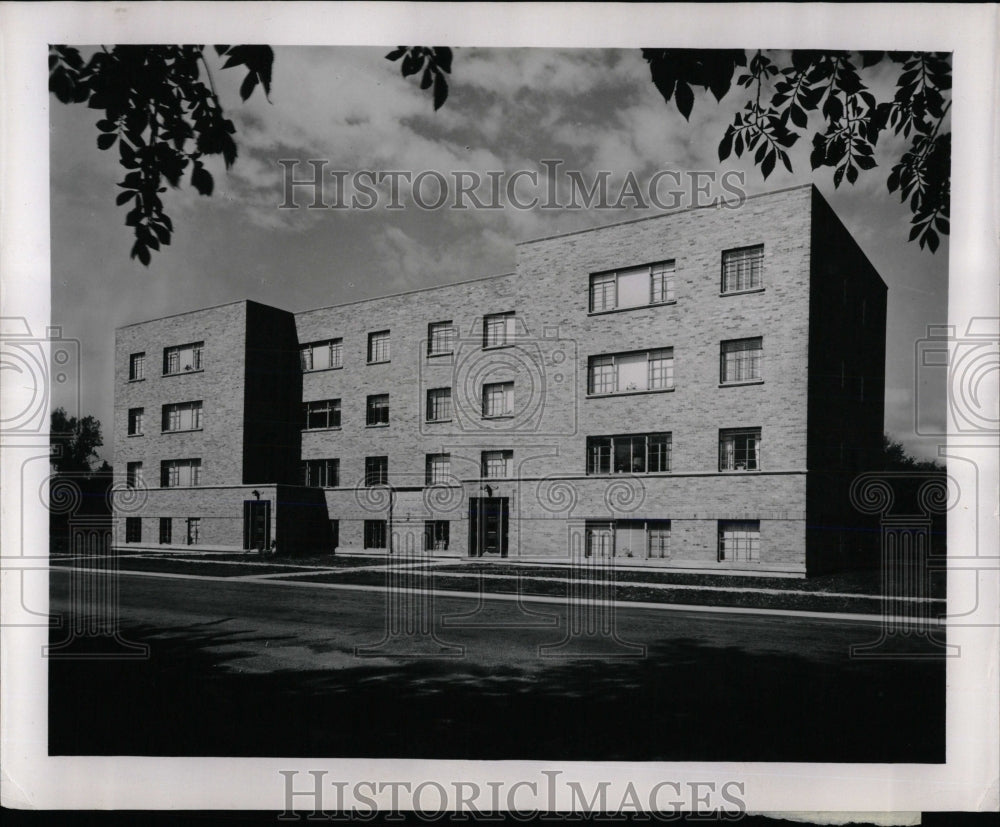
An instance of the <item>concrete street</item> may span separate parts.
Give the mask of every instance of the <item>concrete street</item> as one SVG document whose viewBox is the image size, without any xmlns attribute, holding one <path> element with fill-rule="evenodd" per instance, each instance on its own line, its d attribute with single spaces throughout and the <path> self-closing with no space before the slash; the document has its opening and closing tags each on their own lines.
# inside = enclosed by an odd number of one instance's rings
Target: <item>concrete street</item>
<svg viewBox="0 0 1000 827">
<path fill-rule="evenodd" d="M 873 623 L 640 609 L 618 605 L 612 628 L 567 637 L 567 629 L 584 617 L 565 605 L 490 601 L 434 596 L 432 626 L 420 629 L 421 611 L 403 615 L 417 625 L 386 641 L 388 593 L 122 574 L 119 601 L 122 638 L 151 646 L 148 659 L 86 660 L 55 657 L 50 661 L 50 752 L 57 754 L 377 756 L 391 757 L 598 760 L 943 761 L 944 736 L 944 662 L 941 658 L 850 659 L 849 646 L 878 640 L 880 629 Z M 69 572 L 51 572 L 52 613 L 69 612 Z M 92 614 L 101 608 L 84 600 L 73 612 Z M 80 640 L 69 651 L 83 654 L 94 641 Z M 65 634 L 55 628 L 51 641 L 58 643 Z"/>
</svg>

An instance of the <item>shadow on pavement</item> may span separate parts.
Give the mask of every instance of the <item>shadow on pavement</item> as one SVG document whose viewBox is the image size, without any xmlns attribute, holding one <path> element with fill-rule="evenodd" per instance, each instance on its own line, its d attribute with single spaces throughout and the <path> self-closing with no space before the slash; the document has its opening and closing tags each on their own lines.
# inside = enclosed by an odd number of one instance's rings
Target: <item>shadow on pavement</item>
<svg viewBox="0 0 1000 827">
<path fill-rule="evenodd" d="M 653 642 L 645 659 L 552 661 L 530 668 L 480 666 L 466 659 L 369 660 L 353 658 L 348 650 L 317 652 L 318 669 L 254 674 L 237 672 L 237 661 L 254 655 L 268 642 L 262 637 L 225 631 L 214 623 L 163 629 L 131 624 L 122 629 L 129 640 L 150 644 L 149 660 L 51 660 L 49 664 L 49 748 L 52 755 L 381 757 L 479 759 L 897 762 L 944 762 L 945 660 L 849 661 L 834 665 L 777 653 L 749 653 L 731 646 L 709 646 L 687 638 Z"/>
</svg>

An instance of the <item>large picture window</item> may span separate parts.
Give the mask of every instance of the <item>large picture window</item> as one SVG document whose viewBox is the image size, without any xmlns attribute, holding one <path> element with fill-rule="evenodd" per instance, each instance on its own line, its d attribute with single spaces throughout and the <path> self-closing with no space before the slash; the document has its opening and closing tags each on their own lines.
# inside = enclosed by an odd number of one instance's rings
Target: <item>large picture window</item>
<svg viewBox="0 0 1000 827">
<path fill-rule="evenodd" d="M 311 430 L 341 427 L 341 401 L 336 399 L 307 402 L 304 406 L 304 429 Z"/>
<path fill-rule="evenodd" d="M 674 387 L 674 360 L 672 347 L 652 350 L 593 356 L 588 361 L 588 395 L 602 395 L 648 391 L 669 390 Z"/>
<path fill-rule="evenodd" d="M 200 484 L 201 464 L 201 459 L 181 459 L 161 461 L 161 487 L 187 487 L 196 486 Z"/>
<path fill-rule="evenodd" d="M 300 361 L 303 372 L 316 371 L 343 367 L 343 344 L 341 338 L 306 344 L 300 348 Z"/>
<path fill-rule="evenodd" d="M 718 557 L 719 561 L 733 561 L 758 562 L 760 549 L 760 521 L 733 521 L 719 521 L 719 544 Z"/>
<path fill-rule="evenodd" d="M 167 432 L 179 431 L 198 430 L 202 428 L 202 401 L 164 405 L 162 409 L 162 431 Z"/>
<path fill-rule="evenodd" d="M 203 369 L 202 355 L 203 341 L 183 345 L 165 348 L 163 370 L 164 375 L 170 375 L 192 371 L 197 371 Z"/>
<path fill-rule="evenodd" d="M 590 278 L 590 313 L 596 313 L 673 302 L 675 298 L 674 273 L 675 264 L 671 261 L 593 274 Z"/>
<path fill-rule="evenodd" d="M 594 436 L 587 438 L 587 474 L 629 473 L 634 474 L 669 472 L 671 468 L 672 438 L 670 432 L 632 435 Z"/>
</svg>

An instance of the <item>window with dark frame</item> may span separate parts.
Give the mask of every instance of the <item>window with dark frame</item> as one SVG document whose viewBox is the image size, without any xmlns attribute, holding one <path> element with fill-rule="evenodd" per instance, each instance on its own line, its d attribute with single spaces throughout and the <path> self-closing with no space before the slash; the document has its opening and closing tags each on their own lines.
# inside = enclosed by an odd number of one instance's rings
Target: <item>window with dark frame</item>
<svg viewBox="0 0 1000 827">
<path fill-rule="evenodd" d="M 442 551 L 448 549 L 449 541 L 449 520 L 425 520 L 424 527 L 424 546 L 426 551 Z"/>
<path fill-rule="evenodd" d="M 367 360 L 369 364 L 381 363 L 390 361 L 390 330 L 372 332 L 368 336 L 368 351 Z"/>
<path fill-rule="evenodd" d="M 144 413 L 144 408 L 139 407 L 129 409 L 128 414 L 128 435 L 143 435 Z"/>
<path fill-rule="evenodd" d="M 178 460 L 167 460 L 161 461 L 161 487 L 191 487 L 199 485 L 201 472 L 201 459 L 180 459 Z"/>
<path fill-rule="evenodd" d="M 762 379 L 762 367 L 763 353 L 761 337 L 723 341 L 721 345 L 720 366 L 720 382 L 724 384 L 756 381 Z"/>
<path fill-rule="evenodd" d="M 305 403 L 303 407 L 304 415 L 303 430 L 314 430 L 341 427 L 341 399 L 329 399 L 327 400 L 319 400 Z"/>
<path fill-rule="evenodd" d="M 364 548 L 369 549 L 386 549 L 387 525 L 387 521 L 383 520 L 364 520 Z"/>
<path fill-rule="evenodd" d="M 452 353 L 454 349 L 455 331 L 452 321 L 432 323 L 428 325 L 428 347 L 427 352 L 429 356 L 443 355 Z"/>
<path fill-rule="evenodd" d="M 191 402 L 162 405 L 162 412 L 161 431 L 166 432 L 197 430 L 202 429 L 202 410 L 203 406 L 201 400 Z"/>
<path fill-rule="evenodd" d="M 159 544 L 172 544 L 172 518 L 168 517 L 161 517 L 159 520 Z"/>
<path fill-rule="evenodd" d="M 377 426 L 385 426 L 389 425 L 389 394 L 381 394 L 367 396 L 366 419 L 366 425 L 370 427 Z"/>
<path fill-rule="evenodd" d="M 343 342 L 341 338 L 333 339 L 315 342 L 304 345 L 300 348 L 300 364 L 303 372 L 308 372 L 339 368 L 343 366 Z"/>
<path fill-rule="evenodd" d="M 144 379 L 145 359 L 145 352 L 130 354 L 129 369 L 129 381 L 136 381 Z"/>
<path fill-rule="evenodd" d="M 202 357 L 203 342 L 196 342 L 183 345 L 164 348 L 163 375 L 173 375 L 191 371 L 201 370 L 203 366 Z"/>
<path fill-rule="evenodd" d="M 492 450 L 482 452 L 482 477 L 499 479 L 512 477 L 513 473 L 513 450 Z"/>
<path fill-rule="evenodd" d="M 425 483 L 428 485 L 447 484 L 453 481 L 451 475 L 450 454 L 444 453 L 440 454 L 428 454 L 426 457 L 426 466 Z"/>
<path fill-rule="evenodd" d="M 619 473 L 637 474 L 648 473 L 662 473 L 671 471 L 672 443 L 672 436 L 670 432 L 644 434 L 593 436 L 587 438 L 587 475 Z"/>
<path fill-rule="evenodd" d="M 302 485 L 309 487 L 339 487 L 339 458 L 330 458 L 328 459 L 312 459 L 303 461 L 301 465 L 302 477 Z"/>
<path fill-rule="evenodd" d="M 588 360 L 588 394 L 593 396 L 620 393 L 631 393 L 670 390 L 674 388 L 674 363 L 673 348 L 658 349 L 591 356 Z"/>
<path fill-rule="evenodd" d="M 673 260 L 649 265 L 645 265 L 592 274 L 590 278 L 589 309 L 591 313 L 597 313 L 669 303 L 675 300 L 674 276 L 675 268 Z"/>
<path fill-rule="evenodd" d="M 126 462 L 126 486 L 130 488 L 135 488 L 141 485 L 143 481 L 142 470 L 144 464 L 140 461 Z"/>
<path fill-rule="evenodd" d="M 365 458 L 365 486 L 388 485 L 388 456 L 371 456 Z"/>
<path fill-rule="evenodd" d="M 125 541 L 128 543 L 138 543 L 142 541 L 142 525 L 140 517 L 125 517 Z"/>
<path fill-rule="evenodd" d="M 187 535 L 186 540 L 188 545 L 194 545 L 200 543 L 200 533 L 201 519 L 197 517 L 191 517 L 186 520 Z"/>
<path fill-rule="evenodd" d="M 427 390 L 426 413 L 426 421 L 431 422 L 437 422 L 451 420 L 451 388 L 436 388 Z"/>
<path fill-rule="evenodd" d="M 502 313 L 485 315 L 483 319 L 483 348 L 500 347 L 513 343 L 515 328 L 515 312 Z"/>
<path fill-rule="evenodd" d="M 762 285 L 763 245 L 754 245 L 725 251 L 722 255 L 722 287 L 721 292 L 725 294 L 760 289 Z"/>
<path fill-rule="evenodd" d="M 482 416 L 486 418 L 508 416 L 512 416 L 514 411 L 513 404 L 514 382 L 500 382 L 483 384 L 481 405 L 482 409 Z"/>
<path fill-rule="evenodd" d="M 749 520 L 721 520 L 718 525 L 719 541 L 718 558 L 720 562 L 759 562 L 760 546 L 760 522 Z"/>
<path fill-rule="evenodd" d="M 726 429 L 720 430 L 719 444 L 719 471 L 757 471 L 761 468 L 760 458 L 761 428 L 750 428 L 748 429 Z"/>
</svg>

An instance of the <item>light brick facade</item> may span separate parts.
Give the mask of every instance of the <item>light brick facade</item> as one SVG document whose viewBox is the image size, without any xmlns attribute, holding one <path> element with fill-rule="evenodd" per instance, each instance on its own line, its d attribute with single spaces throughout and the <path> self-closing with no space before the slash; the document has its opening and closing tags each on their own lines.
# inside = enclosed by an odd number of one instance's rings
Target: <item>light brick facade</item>
<svg viewBox="0 0 1000 827">
<path fill-rule="evenodd" d="M 846 565 L 866 547 L 864 527 L 846 498 L 850 476 L 870 466 L 880 448 L 884 395 L 885 285 L 818 193 L 809 186 L 749 198 L 740 208 L 704 208 L 521 243 L 516 273 L 293 314 L 246 301 L 121 328 L 116 341 L 116 470 L 141 460 L 147 487 L 119 516 L 142 519 L 141 546 L 156 546 L 158 518 L 203 516 L 199 542 L 208 547 L 245 548 L 244 501 L 272 498 L 270 533 L 285 552 L 361 548 L 379 531 L 364 521 L 384 520 L 394 548 L 462 556 L 485 548 L 523 559 L 568 559 L 573 553 L 616 553 L 621 563 L 692 569 L 806 574 Z M 600 312 L 590 310 L 591 275 L 672 263 L 672 301 Z M 670 470 L 648 473 L 650 452 L 619 473 L 623 436 L 670 433 Z M 759 287 L 723 293 L 723 254 L 741 248 L 762 248 Z M 760 366 L 746 382 L 721 382 L 722 342 L 759 340 Z M 721 430 L 760 430 L 749 470 L 722 470 Z M 203 400 L 203 430 L 189 433 L 160 433 L 162 405 Z M 163 377 L 163 348 L 203 341 L 203 371 Z M 160 462 L 188 457 L 202 459 L 198 488 L 160 489 Z M 340 367 L 301 371 L 300 347 L 339 339 Z M 299 462 L 337 459 L 337 486 L 304 488 Z M 619 393 L 588 393 L 591 360 L 612 355 Z M 339 400 L 339 426 L 305 428 L 304 403 Z M 484 417 L 483 385 L 513 386 L 513 406 Z M 588 462 L 588 437 L 619 437 L 606 470 Z M 451 353 L 429 353 L 430 326 L 448 321 L 455 329 Z M 448 421 L 428 421 L 428 390 L 451 389 Z M 366 457 L 388 457 L 388 486 L 365 486 Z M 500 478 L 484 478 L 484 452 L 511 452 L 510 470 Z M 427 457 L 448 454 L 450 482 L 427 486 Z M 369 364 L 369 336 L 389 330 L 389 360 Z M 389 425 L 369 425 L 368 398 L 389 396 Z M 752 531 L 753 549 L 733 543 L 724 554 L 720 535 L 732 529 Z M 146 352 L 146 378 L 129 382 L 129 355 Z M 128 436 L 128 410 L 145 408 L 144 434 Z M 490 326 L 507 340 L 490 348 L 485 317 L 512 313 Z M 437 526 L 425 542 L 427 520 L 448 522 Z M 506 540 L 486 538 L 495 529 Z"/>
</svg>

